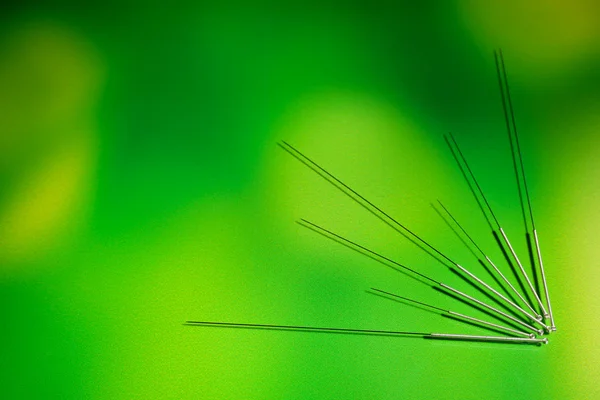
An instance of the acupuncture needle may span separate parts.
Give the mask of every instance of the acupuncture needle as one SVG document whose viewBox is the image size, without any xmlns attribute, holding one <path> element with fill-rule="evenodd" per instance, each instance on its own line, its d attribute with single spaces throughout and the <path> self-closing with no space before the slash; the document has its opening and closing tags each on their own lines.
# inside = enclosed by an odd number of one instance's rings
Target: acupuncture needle
<svg viewBox="0 0 600 400">
<path fill-rule="evenodd" d="M 523 161 L 512 103 L 509 86 L 502 50 L 494 51 L 496 65 L 502 97 L 507 128 L 513 161 L 513 165 L 519 191 L 519 195 L 527 239 L 530 244 L 530 234 L 524 204 L 526 201 L 532 228 L 537 256 L 542 279 L 548 313 L 544 316 L 550 319 L 550 327 L 552 331 L 556 331 L 545 273 L 532 209 Z M 507 115 L 505 98 L 506 98 L 511 118 L 512 130 L 513 134 L 512 137 Z M 516 162 L 515 149 L 519 159 L 520 173 Z M 521 181 L 524 191 L 525 197 L 524 201 L 521 189 Z M 514 138 L 515 146 L 513 146 L 513 136 Z M 506 96 L 503 95 L 505 90 Z"/>
<path fill-rule="evenodd" d="M 419 276 L 433 283 L 432 287 L 437 286 L 441 287 L 446 295 L 450 295 L 446 292 L 452 292 L 450 296 L 455 295 L 467 300 L 467 304 L 475 303 L 509 320 L 526 328 L 530 331 L 535 332 L 541 335 L 543 331 L 532 326 L 486 303 L 460 291 L 442 282 L 438 281 L 408 267 L 394 260 L 382 255 L 359 244 L 304 219 L 298 222 L 308 228 L 312 229 L 330 239 L 344 243 L 351 248 L 358 248 L 374 257 L 375 259 L 384 260 L 392 264 Z M 547 329 L 548 327 L 539 321 L 535 320 L 533 321 Z"/>
<path fill-rule="evenodd" d="M 412 231 L 358 193 L 291 145 L 283 140 L 282 143 L 278 143 L 279 146 L 311 169 L 343 193 L 355 201 L 395 230 L 400 232 L 397 227 L 399 227 L 406 232 L 429 248 L 455 266 L 463 273 L 493 294 L 504 303 L 533 321 L 549 329 L 547 326 L 539 322 L 542 317 L 533 316 L 516 304 L 507 298 L 468 270 L 448 257 Z M 442 262 L 442 264 L 454 271 L 454 268 Z M 332 179 L 340 185 L 334 184 L 330 179 Z M 351 192 L 354 196 L 347 192 L 344 188 Z M 356 197 L 362 200 L 364 202 L 359 201 Z M 471 284 L 475 285 L 469 280 Z M 373 209 L 378 211 L 377 213 Z"/>
<path fill-rule="evenodd" d="M 510 292 L 499 279 L 492 269 L 488 265 L 488 263 L 484 262 L 481 258 L 479 254 L 473 249 L 471 244 L 467 243 L 466 239 L 464 238 L 465 232 L 460 233 L 454 223 L 449 220 L 449 216 L 443 213 L 435 204 L 431 203 L 430 205 L 436 213 L 444 222 L 448 227 L 456 236 L 460 241 L 478 261 L 485 270 L 493 279 L 496 283 L 508 296 L 513 302 L 517 302 L 513 296 L 513 293 Z M 535 309 L 532 313 L 536 314 Z M 466 236 L 469 237 L 468 233 Z"/>
<path fill-rule="evenodd" d="M 454 216 L 442 202 L 439 199 L 438 202 L 441 207 L 463 233 L 492 267 L 499 275 L 503 280 L 511 289 L 532 312 L 537 313 L 531 306 L 516 289 L 500 270 L 484 252 L 458 221 Z M 465 243 L 466 247 L 469 245 Z"/>
<path fill-rule="evenodd" d="M 453 135 L 449 134 L 450 137 L 469 173 L 478 190 L 481 195 L 501 234 L 513 257 L 517 263 L 522 274 L 524 276 L 529 287 L 540 307 L 543 314 L 547 314 L 547 313 L 524 268 L 519 258 L 493 211 L 473 173 L 457 143 Z M 459 166 L 462 167 L 459 162 Z M 446 138 L 449 145 L 450 144 Z"/>
<path fill-rule="evenodd" d="M 514 335 L 532 338 L 536 336 L 532 333 L 527 333 L 504 326 L 496 324 L 463 314 L 450 310 L 445 309 L 406 297 L 375 288 L 371 288 L 371 290 L 404 300 L 439 311 L 444 315 L 454 318 L 455 317 L 462 321 L 474 322 L 478 324 L 512 333 Z"/>
<path fill-rule="evenodd" d="M 446 340 L 453 340 L 483 342 L 511 343 L 520 344 L 534 344 L 539 345 L 548 343 L 548 338 L 529 338 L 517 337 L 487 336 L 471 335 L 440 333 L 428 333 L 404 331 L 396 331 L 342 328 L 318 327 L 290 325 L 257 324 L 247 323 L 212 322 L 206 321 L 186 321 L 183 325 L 192 326 L 203 326 L 233 328 L 248 328 L 272 330 L 283 330 L 330 333 L 353 334 L 373 335 L 382 336 L 411 336 L 429 339 Z"/>
<path fill-rule="evenodd" d="M 479 197 L 477 190 L 467 174 L 466 170 L 461 163 L 458 155 L 448 137 L 449 136 L 444 135 L 444 139 L 467 185 L 487 223 L 498 245 L 502 251 L 506 259 L 511 270 L 523 292 L 527 298 L 526 302 L 529 308 L 533 309 L 531 301 L 527 293 L 527 291 L 518 273 L 504 248 L 504 247 L 488 214 L 491 209 L 484 195 L 483 199 L 488 206 L 487 211 Z M 535 311 L 536 317 L 540 319 L 543 317 Z"/>
<path fill-rule="evenodd" d="M 323 178 L 366 209 L 381 220 L 394 229 L 404 235 L 397 227 L 398 226 L 406 232 L 447 260 L 464 274 L 495 295 L 497 301 L 498 298 L 505 303 L 504 307 L 509 306 L 520 313 L 525 315 L 529 319 L 541 325 L 546 329 L 550 329 L 545 324 L 538 322 L 542 319 L 540 315 L 535 317 L 494 289 L 489 285 L 459 264 L 453 261 L 430 244 L 383 211 L 316 163 L 289 144 L 284 141 L 285 146 L 278 144 L 286 151 L 311 169 Z M 342 188 L 347 189 L 366 203 L 360 201 Z M 456 273 L 453 267 L 449 267 L 445 262 L 441 263 Z M 328 178 L 330 178 L 334 180 L 343 186 L 343 188 L 337 185 Z M 466 280 L 471 284 L 475 286 L 470 280 Z M 365 203 L 371 206 L 372 208 L 367 207 Z M 379 214 L 373 210 L 373 208 L 379 212 Z M 493 297 L 486 293 L 489 297 L 493 299 Z M 396 226 L 392 225 L 391 220 Z M 387 219 L 383 218 L 383 214 Z"/>
</svg>

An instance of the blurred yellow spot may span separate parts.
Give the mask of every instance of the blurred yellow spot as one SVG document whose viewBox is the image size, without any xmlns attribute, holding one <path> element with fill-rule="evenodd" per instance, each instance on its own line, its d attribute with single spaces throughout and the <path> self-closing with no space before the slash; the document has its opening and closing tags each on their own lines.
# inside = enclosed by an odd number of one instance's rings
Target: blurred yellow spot
<svg viewBox="0 0 600 400">
<path fill-rule="evenodd" d="M 95 158 L 95 131 L 94 110 L 101 84 L 102 68 L 95 50 L 83 37 L 56 23 L 46 21 L 26 23 L 14 29 L 2 38 L 0 49 L 0 122 L 0 178 L 11 184 L 0 200 L 0 259 L 4 264 L 37 260 L 61 242 L 69 230 L 81 216 L 82 203 L 89 189 L 89 181 Z"/>
<path fill-rule="evenodd" d="M 10 202 L 3 208 L 0 217 L 0 241 L 3 245 L 0 255 L 5 261 L 28 261 L 35 260 L 61 241 L 73 226 L 79 222 L 87 187 L 92 158 L 87 143 L 79 143 L 59 154 L 55 155 L 54 159 L 27 181 L 13 196 Z"/>
<path fill-rule="evenodd" d="M 468 0 L 459 2 L 459 11 L 471 31 L 486 53 L 490 53 L 493 48 L 500 47 L 511 55 L 511 71 L 528 74 L 528 79 L 542 79 L 552 77 L 570 70 L 598 50 L 600 42 L 600 3 L 593 0 L 509 0 L 493 1 Z"/>
</svg>

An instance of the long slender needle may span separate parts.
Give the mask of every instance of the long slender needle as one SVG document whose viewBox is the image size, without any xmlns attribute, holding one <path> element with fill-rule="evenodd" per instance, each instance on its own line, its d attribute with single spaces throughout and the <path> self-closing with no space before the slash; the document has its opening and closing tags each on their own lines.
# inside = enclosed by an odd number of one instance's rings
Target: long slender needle
<svg viewBox="0 0 600 400">
<path fill-rule="evenodd" d="M 517 302 L 513 296 L 513 293 L 510 292 L 499 279 L 492 269 L 489 268 L 488 264 L 481 259 L 480 255 L 473 248 L 472 244 L 468 243 L 464 237 L 465 235 L 470 238 L 468 234 L 463 230 L 462 234 L 456 226 L 456 221 L 451 222 L 449 219 L 449 216 L 451 220 L 452 215 L 447 215 L 442 212 L 435 204 L 431 203 L 432 207 L 436 213 L 444 222 L 449 228 L 457 237 L 460 241 L 478 261 L 485 270 L 493 279 L 496 283 L 508 296 L 513 302 Z M 441 204 L 438 199 L 438 203 L 444 208 Z M 536 314 L 535 310 L 533 314 Z"/>
<path fill-rule="evenodd" d="M 511 269 L 511 270 L 523 292 L 527 298 L 527 304 L 529 304 L 529 308 L 531 308 L 531 301 L 527 295 L 527 291 L 517 271 L 514 267 L 509 255 L 505 250 L 504 245 L 500 240 L 500 238 L 488 215 L 491 210 L 486 198 L 479 186 L 476 180 L 474 181 L 482 196 L 487 208 L 487 212 L 479 198 L 478 192 L 467 175 L 466 169 L 469 169 L 470 175 L 474 177 L 470 169 L 468 163 L 464 168 L 457 153 L 460 149 L 455 150 L 452 143 L 448 137 L 444 134 L 444 138 L 459 169 L 472 194 L 476 201 L 478 206 L 490 228 L 492 233 L 504 255 Z M 496 222 L 495 216 L 492 210 L 492 216 Z"/>
<path fill-rule="evenodd" d="M 496 342 L 530 344 L 535 344 L 539 345 L 549 343 L 547 338 L 536 339 L 538 338 L 526 338 L 508 337 L 486 336 L 463 335 L 455 334 L 433 333 L 425 338 L 439 339 L 454 340 L 477 341 L 488 342 Z"/>
<path fill-rule="evenodd" d="M 536 248 L 541 271 L 544 288 L 545 293 L 547 302 L 549 315 L 551 324 L 550 329 L 552 332 L 557 330 L 551 306 L 549 293 L 544 270 L 542 258 L 538 238 L 537 232 L 534 228 L 533 232 Z"/>
<path fill-rule="evenodd" d="M 440 333 L 427 333 L 403 331 L 372 330 L 366 329 L 335 328 L 287 325 L 259 324 L 218 322 L 200 321 L 186 321 L 184 325 L 193 326 L 206 326 L 230 328 L 248 328 L 278 330 L 291 330 L 311 332 L 336 333 L 349 334 L 357 334 L 383 336 L 412 336 L 430 339 L 447 340 L 453 340 L 483 342 L 513 343 L 524 344 L 545 344 L 549 341 L 545 338 L 540 339 L 494 336 L 483 336 Z"/>
<path fill-rule="evenodd" d="M 229 327 L 242 328 L 252 328 L 275 329 L 310 331 L 317 331 L 333 333 L 357 333 L 366 334 L 389 335 L 404 335 L 425 336 L 429 335 L 428 333 L 380 330 L 360 329 L 337 328 L 325 327 L 314 327 L 308 326 L 286 325 L 261 324 L 241 323 L 219 322 L 197 321 L 186 321 L 185 325 L 196 325 Z"/>
<path fill-rule="evenodd" d="M 534 338 L 532 337 L 536 336 L 532 333 L 527 333 L 520 331 L 504 326 L 496 324 L 450 310 L 444 309 L 419 301 L 385 291 L 375 288 L 371 288 L 372 290 L 394 297 L 398 298 L 433 309 L 437 310 L 443 313 L 443 315 L 454 317 L 457 317 L 464 322 L 469 320 L 469 323 L 474 322 L 478 324 L 483 326 L 505 331 L 518 336 Z"/>
<path fill-rule="evenodd" d="M 532 307 L 525 299 L 516 289 L 511 283 L 492 261 L 483 251 L 472 238 L 458 221 L 451 213 L 445 205 L 442 202 L 438 200 L 438 203 L 447 214 L 468 239 L 475 247 L 496 272 L 510 288 L 514 294 L 516 294 L 525 306 L 527 306 L 534 314 L 538 314 Z"/>
<path fill-rule="evenodd" d="M 503 238 L 505 243 L 508 247 L 520 270 L 528 285 L 543 313 L 546 314 L 546 311 L 523 266 L 513 247 L 495 215 L 492 210 L 490 205 L 474 175 L 457 143 L 452 134 L 449 134 L 450 137 L 459 155 L 467 169 L 481 196 L 484 200 L 487 206 L 488 210 L 492 216 Z"/>
<path fill-rule="evenodd" d="M 505 251 L 504 246 L 499 237 L 488 213 L 491 209 L 484 195 L 483 200 L 488 207 L 486 209 L 480 200 L 478 193 L 467 173 L 466 169 L 462 164 L 456 150 L 454 149 L 453 145 L 447 135 L 444 135 L 444 139 L 461 173 L 471 192 L 491 231 L 506 259 L 510 267 L 513 274 L 516 278 L 518 283 L 522 290 L 528 298 L 527 302 L 529 305 L 530 301 L 526 289 L 521 280 L 509 257 L 508 253 Z M 467 164 L 466 168 L 470 168 Z M 476 180 L 474 184 L 478 184 Z M 479 192 L 482 193 L 481 189 Z"/>
<path fill-rule="evenodd" d="M 529 240 L 530 235 L 525 210 L 525 204 L 526 202 L 531 223 L 536 251 L 545 295 L 548 312 L 545 317 L 550 319 L 552 332 L 556 330 L 555 322 L 554 321 L 546 278 L 536 229 L 527 182 L 517 128 L 507 75 L 502 51 L 498 50 L 495 54 L 495 58 L 497 70 L 503 102 L 505 117 L 507 121 L 507 128 L 513 161 L 513 165 L 515 172 L 521 205 L 526 234 Z M 513 136 L 511 132 L 506 114 L 507 104 L 510 112 Z M 525 201 L 524 201 L 521 190 L 521 181 L 523 187 Z M 516 161 L 516 155 L 518 155 L 520 174 Z M 513 137 L 515 144 L 513 147 Z M 503 95 L 505 90 L 506 96 Z"/>
<path fill-rule="evenodd" d="M 512 105 L 509 93 L 505 91 L 505 86 L 503 83 L 503 79 L 498 52 L 494 51 L 494 54 L 498 81 L 501 97 L 505 122 L 509 140 L 514 171 L 517 182 L 517 186 L 518 192 L 525 230 L 527 232 L 528 230 L 522 188 L 521 188 L 518 169 L 516 155 L 511 133 L 511 126 L 509 118 L 509 109 L 510 107 L 510 112 L 513 118 L 513 127 L 514 125 L 514 115 L 512 112 Z"/>
<path fill-rule="evenodd" d="M 314 170 L 320 171 L 319 175 L 331 183 L 331 179 L 338 183 L 335 187 L 361 205 L 387 224 L 392 227 L 396 226 L 395 231 L 399 228 L 410 235 L 419 242 L 423 244 L 448 261 L 461 271 L 469 283 L 476 287 L 481 286 L 487 290 L 486 294 L 495 301 L 499 300 L 509 307 L 525 315 L 530 319 L 537 322 L 537 318 L 533 316 L 494 289 L 488 284 L 482 280 L 465 268 L 452 260 L 447 256 L 412 231 L 375 205 L 320 166 L 302 153 L 286 142 L 279 144 L 282 148 L 309 167 Z M 455 272 L 454 267 L 450 267 L 445 263 L 441 263 Z M 354 196 L 350 195 L 351 192 Z"/>
<path fill-rule="evenodd" d="M 302 219 L 302 223 L 306 226 L 318 232 L 331 239 L 334 238 L 344 244 L 351 248 L 358 248 L 377 259 L 384 260 L 410 272 L 418 275 L 424 278 L 445 290 L 444 293 L 450 292 L 455 295 L 467 300 L 468 304 L 476 303 L 499 316 L 506 318 L 513 322 L 525 327 L 527 330 L 542 334 L 542 330 L 537 329 L 526 323 L 492 306 L 462 292 L 446 284 L 426 276 L 408 267 L 350 240 L 317 225 L 309 221 Z M 536 320 L 533 321 L 547 329 L 548 327 Z"/>
<path fill-rule="evenodd" d="M 459 158 L 451 143 L 446 135 L 444 135 L 444 139 L 446 142 L 454 159 L 458 166 L 460 171 L 472 194 L 489 227 L 493 233 L 495 229 L 486 210 L 480 200 L 475 188 L 471 182 L 465 170 L 460 162 Z"/>
<path fill-rule="evenodd" d="M 456 264 L 451 259 L 398 221 L 354 190 L 332 174 L 288 143 L 284 141 L 277 144 L 284 150 L 317 173 L 343 193 L 362 206 L 389 226 L 405 236 L 407 234 L 418 242 L 424 245 L 436 254 L 452 264 Z M 427 252 L 431 255 L 433 253 Z"/>
</svg>

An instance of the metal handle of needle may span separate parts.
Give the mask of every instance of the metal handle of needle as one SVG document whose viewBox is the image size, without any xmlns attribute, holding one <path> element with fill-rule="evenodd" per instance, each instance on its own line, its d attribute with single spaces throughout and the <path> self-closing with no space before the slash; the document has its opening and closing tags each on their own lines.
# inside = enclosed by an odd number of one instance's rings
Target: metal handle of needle
<svg viewBox="0 0 600 400">
<path fill-rule="evenodd" d="M 535 224 L 527 182 L 523 160 L 511 97 L 507 74 L 501 48 L 494 52 L 497 72 L 507 128 L 513 161 L 513 166 L 516 178 L 525 230 L 528 234 L 528 228 L 529 230 L 525 208 L 527 204 L 531 226 L 535 239 L 536 251 L 543 283 L 546 300 L 546 304 L 548 307 L 548 313 L 544 312 L 544 318 L 550 318 L 552 332 L 556 330 L 556 328 L 552 314 L 551 307 L 542 259 Z M 512 125 L 512 136 L 508 117 L 507 108 L 510 113 Z M 517 155 L 519 162 L 517 165 Z M 536 291 L 534 292 L 539 299 Z M 523 190 L 520 189 L 522 184 Z"/>
<path fill-rule="evenodd" d="M 532 284 L 527 274 L 509 240 L 502 227 L 498 227 L 505 242 L 509 248 L 511 253 L 516 261 L 522 274 L 523 274 L 529 287 L 540 307 L 543 314 L 546 315 L 548 314 L 544 307 L 542 302 Z"/>
<path fill-rule="evenodd" d="M 499 297 L 506 303 L 510 305 L 513 308 L 517 310 L 521 313 L 525 315 L 534 322 L 539 324 L 546 329 L 550 329 L 546 325 L 541 322 L 541 316 L 537 318 L 533 316 L 524 310 L 513 302 L 491 287 L 473 274 L 460 265 L 456 264 L 457 267 L 466 274 L 475 280 L 487 289 L 492 292 Z"/>
<path fill-rule="evenodd" d="M 471 321 L 505 331 L 510 332 L 516 335 L 525 337 L 534 338 L 536 334 L 522 332 L 511 328 L 496 324 L 463 314 L 449 310 L 445 312 L 449 315 L 455 316 L 463 319 Z"/>
<path fill-rule="evenodd" d="M 445 212 L 464 235 L 474 246 L 485 259 L 487 262 L 509 287 L 512 291 L 532 313 L 536 316 L 535 320 L 540 320 L 542 317 L 516 289 L 506 277 L 485 253 L 450 211 L 439 199 L 438 203 Z M 432 203 L 432 205 L 442 219 L 444 219 L 455 233 L 470 250 L 470 247 L 462 238 L 460 234 L 455 230 L 451 226 L 441 213 L 437 209 Z M 509 291 L 503 288 L 508 295 Z"/>
<path fill-rule="evenodd" d="M 519 265 L 521 272 L 525 277 L 541 308 L 543 314 L 547 314 L 545 310 L 525 271 L 509 240 L 506 236 L 487 199 L 475 177 L 475 176 L 452 134 L 448 134 L 452 142 L 445 137 L 447 143 L 454 157 L 457 164 L 470 188 L 473 195 L 477 201 L 490 227 L 492 226 L 491 222 L 486 214 L 474 188 L 468 179 L 466 171 L 468 172 L 473 182 L 484 202 L 488 211 L 492 217 L 496 225 L 501 232 L 505 243 L 508 245 L 513 256 Z M 460 158 L 464 164 L 464 168 L 459 159 Z M 518 276 L 515 270 L 515 276 L 518 280 Z M 500 247 L 503 248 L 502 244 L 499 242 Z M 456 149 L 456 152 L 454 151 L 453 144 Z"/>
<path fill-rule="evenodd" d="M 530 310 L 537 315 L 537 311 L 533 309 L 533 308 L 520 292 L 516 290 L 516 289 L 512 284 L 506 277 L 498 268 L 487 255 L 484 254 L 484 257 L 486 260 L 494 269 L 511 289 L 519 298 L 526 307 Z"/>
<path fill-rule="evenodd" d="M 481 325 L 492 327 L 496 329 L 503 330 L 514 334 L 519 336 L 530 337 L 536 336 L 532 333 L 527 333 L 520 331 L 507 327 L 489 322 L 473 317 L 449 310 L 446 310 L 439 307 L 435 306 L 403 296 L 385 291 L 380 289 L 374 288 L 370 289 L 380 293 L 381 293 L 407 301 L 439 311 L 444 315 L 448 316 L 455 317 L 466 320 L 475 322 Z"/>
<path fill-rule="evenodd" d="M 438 284 L 443 288 L 444 288 L 454 293 L 459 296 L 469 300 L 478 304 L 494 312 L 503 316 L 520 325 L 526 327 L 530 331 L 535 332 L 539 334 L 543 334 L 543 330 L 538 329 L 512 316 L 485 303 L 454 288 L 441 282 Z"/>
<path fill-rule="evenodd" d="M 548 288 L 545 275 L 541 253 L 538 240 L 537 232 L 534 228 L 533 232 L 536 245 L 537 252 L 542 278 L 543 285 L 547 303 L 549 316 L 551 325 L 550 328 L 551 331 L 557 331 L 554 320 L 551 305 Z"/>
<path fill-rule="evenodd" d="M 309 221 L 303 219 L 301 221 L 304 226 L 310 226 L 318 232 L 320 231 L 326 233 L 326 237 L 332 238 L 334 237 L 348 244 L 351 248 L 356 247 L 374 256 L 378 259 L 383 259 L 403 269 L 407 270 L 424 278 L 434 284 L 451 291 L 456 294 L 480 305 L 508 319 L 525 327 L 530 331 L 540 334 L 544 334 L 541 329 L 537 329 L 528 324 L 501 311 L 489 305 L 466 294 L 418 272 L 399 263 L 356 243 L 337 234 L 327 230 Z"/>
<path fill-rule="evenodd" d="M 309 226 L 317 232 L 326 233 L 325 237 L 336 238 L 348 244 L 350 248 L 356 247 L 374 256 L 378 259 L 382 259 L 410 272 L 418 275 L 434 284 L 447 289 L 462 297 L 472 301 L 525 327 L 529 330 L 540 334 L 544 333 L 541 329 L 537 329 L 483 302 L 465 294 L 451 287 L 429 277 L 420 273 L 397 262 L 369 249 L 359 244 L 306 220 L 302 219 L 300 225 Z"/>
<path fill-rule="evenodd" d="M 510 342 L 517 343 L 545 343 L 549 342 L 546 338 L 540 339 L 508 337 L 484 336 L 455 334 L 437 333 L 429 333 L 398 331 L 377 330 L 363 329 L 340 328 L 305 326 L 241 323 L 219 322 L 197 321 L 186 321 L 183 325 L 192 326 L 199 326 L 231 328 L 249 328 L 264 329 L 287 330 L 332 333 L 361 334 L 366 335 L 401 336 L 414 336 L 431 339 L 444 339 L 470 341 Z"/>
<path fill-rule="evenodd" d="M 470 341 L 500 342 L 520 343 L 531 344 L 535 344 L 539 345 L 549 343 L 547 338 L 527 338 L 507 337 L 485 336 L 454 334 L 436 333 L 432 333 L 426 336 L 426 338 Z"/>
<path fill-rule="evenodd" d="M 334 186 L 380 219 L 394 229 L 406 236 L 403 231 L 407 233 L 453 265 L 457 265 L 454 261 L 417 235 L 402 224 L 361 195 L 330 173 L 288 143 L 284 141 L 278 145 L 284 150 L 315 171 L 323 178 L 333 184 L 332 180 L 338 183 Z M 429 251 L 427 252 L 447 267 L 450 267 L 447 263 L 440 259 Z"/>
</svg>

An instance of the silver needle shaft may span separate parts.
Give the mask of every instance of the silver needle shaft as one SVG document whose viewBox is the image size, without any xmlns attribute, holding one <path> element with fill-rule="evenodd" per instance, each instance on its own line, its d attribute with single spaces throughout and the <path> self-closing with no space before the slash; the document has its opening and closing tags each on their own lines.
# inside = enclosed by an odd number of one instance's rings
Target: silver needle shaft
<svg viewBox="0 0 600 400">
<path fill-rule="evenodd" d="M 333 175 L 287 142 L 283 141 L 278 145 L 285 151 L 310 168 L 319 175 L 356 202 L 362 206 L 389 226 L 406 237 L 410 236 L 434 252 L 426 251 L 444 265 L 454 271 L 454 267 L 450 267 L 448 263 L 458 268 L 468 276 L 467 281 L 474 286 L 473 280 L 479 285 L 483 286 L 490 292 L 496 296 L 496 298 L 490 297 L 497 301 L 499 300 L 504 303 L 506 308 L 510 307 L 524 314 L 529 318 L 537 322 L 536 318 L 532 316 L 521 308 L 494 290 L 473 274 L 461 266 L 402 224 Z M 441 260 L 438 256 L 442 257 L 445 261 Z M 489 293 L 484 292 L 488 297 Z M 418 247 L 424 249 L 422 245 Z"/>
<path fill-rule="evenodd" d="M 557 330 L 554 319 L 552 311 L 549 293 L 544 269 L 543 264 L 541 253 L 538 240 L 537 232 L 535 229 L 533 230 L 535 242 L 540 267 L 542 278 L 546 299 L 548 307 L 549 316 L 551 325 L 550 328 L 551 331 L 555 331 Z"/>
<path fill-rule="evenodd" d="M 513 165 L 516 178 L 526 235 L 528 242 L 530 238 L 529 231 L 529 227 L 525 210 L 525 204 L 527 205 L 531 226 L 534 236 L 534 241 L 538 263 L 542 278 L 542 280 L 548 311 L 544 313 L 544 317 L 550 318 L 552 332 L 556 330 L 554 319 L 552 313 L 551 305 L 545 273 L 532 209 L 519 139 L 507 75 L 502 52 L 503 51 L 499 50 L 494 52 L 498 78 L 503 105 L 504 113 L 513 161 Z M 536 265 L 532 255 L 532 266 L 535 272 Z M 508 116 L 509 112 L 510 114 L 510 125 Z M 533 251 L 530 246 L 529 251 Z M 519 162 L 517 164 L 517 155 Z"/>
<path fill-rule="evenodd" d="M 549 327 L 544 324 L 526 311 L 504 296 L 491 287 L 487 284 L 465 269 L 461 266 L 457 264 L 457 267 L 477 281 L 482 285 L 505 301 L 507 303 L 520 312 L 525 315 L 534 322 L 544 327 L 544 329 L 549 330 Z"/>
<path fill-rule="evenodd" d="M 505 242 L 509 248 L 511 253 L 516 261 L 518 266 L 522 273 L 525 278 L 528 285 L 542 311 L 544 315 L 547 315 L 547 312 L 540 298 L 522 264 L 520 260 L 512 246 L 509 240 L 502 227 L 499 226 L 499 230 Z"/>
<path fill-rule="evenodd" d="M 494 270 L 502 279 L 509 287 L 512 291 L 531 312 L 535 314 L 536 320 L 541 320 L 542 316 L 537 313 L 529 303 L 513 285 L 485 253 L 464 228 L 455 217 L 439 199 L 438 201 L 439 204 L 446 213 L 474 246 Z M 453 230 L 460 239 L 460 234 L 453 229 Z M 468 244 L 463 241 L 464 245 L 470 248 Z M 441 214 L 439 215 L 445 220 Z M 434 205 L 434 209 L 437 210 Z"/>
<path fill-rule="evenodd" d="M 373 290 L 390 296 L 395 297 L 414 303 L 437 310 L 442 312 L 443 314 L 453 316 L 465 320 L 489 327 L 509 332 L 515 335 L 524 337 L 528 337 L 532 338 L 536 336 L 532 333 L 527 333 L 520 331 L 504 326 L 496 324 L 473 317 L 449 310 L 444 309 L 434 306 L 402 296 L 374 288 L 370 288 Z"/>
<path fill-rule="evenodd" d="M 502 316 L 526 328 L 531 331 L 535 332 L 541 335 L 544 331 L 537 329 L 526 323 L 487 304 L 483 302 L 445 284 L 440 282 L 439 285 L 444 288 L 453 293 L 459 296 L 469 300 Z"/>
<path fill-rule="evenodd" d="M 360 253 L 365 254 L 377 260 L 383 260 L 419 276 L 427 280 L 444 289 L 444 292 L 450 291 L 455 295 L 467 300 L 467 304 L 475 303 L 482 307 L 487 309 L 500 316 L 524 327 L 529 331 L 540 334 L 544 333 L 541 329 L 537 329 L 530 325 L 492 306 L 434 279 L 429 277 L 391 259 L 369 249 L 359 244 L 330 231 L 302 218 L 299 223 L 304 226 L 317 232 L 328 238 L 341 243 L 355 250 L 360 248 Z"/>
<path fill-rule="evenodd" d="M 540 307 L 543 314 L 546 314 L 545 309 L 539 297 L 521 263 L 505 233 L 501 226 L 483 192 L 463 154 L 452 134 L 448 134 L 460 157 L 477 188 L 479 193 L 487 207 L 488 211 L 492 217 L 503 238 L 505 244 L 508 246 L 511 253 L 518 265 L 521 273 L 525 279 L 538 304 Z M 449 140 L 445 137 L 448 144 L 458 165 L 469 185 L 472 188 L 460 162 Z M 476 192 L 472 189 L 473 195 L 477 198 Z M 490 224 L 492 223 L 488 220 Z"/>
<path fill-rule="evenodd" d="M 531 344 L 535 344 L 539 345 L 549 343 L 547 338 L 536 339 L 538 338 L 524 338 L 508 337 L 486 336 L 465 335 L 457 334 L 436 333 L 432 333 L 427 337 L 434 339 L 462 340 L 469 341 L 499 342 L 510 343 Z"/>
<path fill-rule="evenodd" d="M 194 326 L 207 326 L 229 328 L 263 329 L 268 330 L 282 330 L 331 333 L 352 334 L 387 336 L 412 336 L 433 339 L 458 340 L 465 341 L 480 341 L 506 343 L 533 344 L 544 344 L 548 342 L 546 338 L 540 339 L 509 337 L 483 336 L 440 333 L 427 333 L 404 331 L 396 331 L 342 328 L 318 327 L 307 326 L 287 325 L 261 324 L 220 322 L 198 321 L 186 321 L 183 325 Z"/>
</svg>

